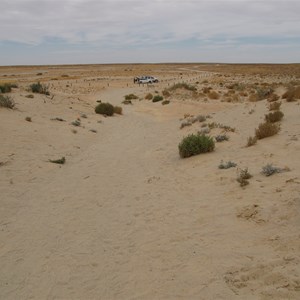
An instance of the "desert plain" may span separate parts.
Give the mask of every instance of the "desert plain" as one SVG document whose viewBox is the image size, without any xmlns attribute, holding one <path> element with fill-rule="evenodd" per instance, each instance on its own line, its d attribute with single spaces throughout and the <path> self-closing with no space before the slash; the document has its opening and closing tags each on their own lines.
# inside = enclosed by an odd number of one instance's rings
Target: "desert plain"
<svg viewBox="0 0 300 300">
<path fill-rule="evenodd" d="M 13 100 L 13 109 L 0 106 L 0 299 L 267 299 L 300 299 L 300 158 L 300 92 L 300 65 L 153 64 L 122 64 L 118 65 L 81 65 L 0 67 L 0 84 L 15 84 L 10 93 L 0 94 Z M 185 158 L 180 158 L 178 146 L 184 137 L 203 132 L 214 139 L 218 136 L 227 137 L 216 143 L 214 151 Z M 276 101 L 284 117 L 276 124 L 281 130 L 272 136 L 257 140 L 253 145 L 246 145 Z M 95 108 L 100 102 L 122 107 L 122 114 L 107 116 L 95 113 Z M 160 79 L 156 84 L 133 84 L 133 77 L 149 74 Z M 29 86 L 38 82 L 47 87 L 48 94 L 33 93 Z M 243 186 L 237 179 L 245 169 L 252 175 Z M 219 166 L 230 161 L 236 166 L 226 169 Z M 152 102 L 152 96 L 162 95 L 164 101 Z M 276 172 L 269 174 L 263 171 L 266 166 L 273 167 Z M 65 157 L 65 164 L 59 164 L 50 162 Z M 134 95 L 129 104 L 124 104 L 125 96 Z M 286 95 L 292 90 L 294 95 Z"/>
</svg>

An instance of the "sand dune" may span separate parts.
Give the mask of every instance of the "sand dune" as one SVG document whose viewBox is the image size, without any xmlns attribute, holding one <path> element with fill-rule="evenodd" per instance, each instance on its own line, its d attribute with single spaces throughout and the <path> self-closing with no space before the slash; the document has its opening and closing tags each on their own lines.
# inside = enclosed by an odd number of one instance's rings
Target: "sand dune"
<svg viewBox="0 0 300 300">
<path fill-rule="evenodd" d="M 175 83 L 183 81 L 197 86 L 198 91 L 208 85 L 222 94 L 226 84 L 241 80 L 250 84 L 263 76 L 264 82 L 277 83 L 279 97 L 285 91 L 287 83 L 298 77 L 268 69 L 266 73 L 245 72 L 243 76 L 236 74 L 236 70 L 197 65 L 109 65 L 105 66 L 81 66 L 0 68 L 0 80 L 18 83 L 19 87 L 10 94 L 16 102 L 16 108 L 12 110 L 0 107 L 1 140 L 0 167 L 0 299 L 300 299 L 299 240 L 300 144 L 299 101 L 289 102 L 282 100 L 281 110 L 284 114 L 279 134 L 259 141 L 253 147 L 245 147 L 247 138 L 251 136 L 268 111 L 268 100 L 250 102 L 240 95 L 239 101 L 225 102 L 223 94 L 218 100 L 190 94 L 187 90 L 172 96 L 169 106 L 143 99 L 147 93 L 161 92 Z M 210 116 L 207 122 L 226 124 L 236 130 L 227 134 L 230 140 L 217 144 L 214 152 L 181 159 L 178 153 L 178 145 L 183 137 L 201 130 L 201 122 L 179 129 L 185 114 Z M 124 114 L 106 118 L 93 112 L 98 100 L 122 106 Z M 28 85 L 38 80 L 49 85 L 50 96 L 35 94 L 33 99 L 26 98 Z M 143 74 L 153 74 L 163 80 L 155 86 L 133 85 L 132 77 Z M 253 176 L 246 187 L 241 188 L 236 180 L 239 169 L 247 167 Z M 287 171 L 267 177 L 260 173 L 265 164 L 273 164 Z M 135 93 L 141 99 L 133 100 L 133 105 L 123 105 L 124 95 Z M 235 162 L 237 167 L 224 170 L 217 168 L 222 160 Z M 67 158 L 64 165 L 51 164 L 48 159 Z M 221 128 L 215 128 L 209 133 L 213 136 L 223 133 Z M 76 128 L 71 123 L 79 117 L 82 125 Z M 31 117 L 32 122 L 25 121 L 25 117 Z"/>
</svg>

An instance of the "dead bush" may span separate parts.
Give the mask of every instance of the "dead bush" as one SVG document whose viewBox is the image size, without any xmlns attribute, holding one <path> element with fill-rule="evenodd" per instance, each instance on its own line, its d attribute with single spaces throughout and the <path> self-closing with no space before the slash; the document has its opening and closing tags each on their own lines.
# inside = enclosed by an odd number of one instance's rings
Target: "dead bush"
<svg viewBox="0 0 300 300">
<path fill-rule="evenodd" d="M 280 127 L 278 124 L 274 124 L 269 122 L 264 122 L 266 123 L 261 123 L 255 131 L 255 137 L 256 135 L 257 139 L 261 139 L 272 136 L 276 134 L 280 131 Z"/>
</svg>

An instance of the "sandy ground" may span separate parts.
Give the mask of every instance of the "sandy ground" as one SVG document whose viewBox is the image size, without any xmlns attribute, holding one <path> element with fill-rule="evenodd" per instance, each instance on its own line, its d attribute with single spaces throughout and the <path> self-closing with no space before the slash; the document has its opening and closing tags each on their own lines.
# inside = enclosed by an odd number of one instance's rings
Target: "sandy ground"
<svg viewBox="0 0 300 300">
<path fill-rule="evenodd" d="M 263 75 L 252 71 L 238 75 L 232 68 L 218 73 L 220 66 L 194 65 L 106 65 L 98 66 L 0 67 L 0 82 L 16 82 L 19 86 L 10 93 L 17 105 L 14 110 L 0 108 L 0 299 L 300 299 L 300 236 L 299 232 L 300 186 L 300 101 L 290 102 L 282 101 L 281 109 L 284 114 L 279 134 L 259 141 L 253 147 L 245 147 L 246 142 L 268 111 L 268 101 L 249 102 L 245 99 L 235 102 L 196 98 L 183 90 L 172 96 L 170 104 L 153 103 L 144 99 L 147 93 L 159 92 L 177 82 L 182 81 L 198 85 L 198 89 L 208 84 L 219 90 L 221 80 L 225 83 L 238 79 L 250 82 L 260 80 L 283 83 L 276 91 L 284 93 L 286 82 L 297 79 L 299 67 L 290 66 L 295 72 L 291 74 L 266 71 Z M 181 121 L 185 114 L 210 115 L 209 122 L 221 123 L 236 129 L 228 134 L 230 140 L 217 144 L 214 152 L 183 159 L 178 155 L 178 145 L 182 138 L 201 129 L 201 123 L 180 129 Z M 123 114 L 106 118 L 93 112 L 98 100 L 123 107 Z M 49 85 L 50 96 L 35 94 L 33 99 L 26 97 L 28 85 L 39 80 Z M 161 82 L 153 86 L 133 85 L 132 77 L 149 73 L 160 78 Z M 246 187 L 241 188 L 236 180 L 239 170 L 247 167 L 253 176 Z M 262 167 L 269 163 L 290 170 L 267 177 L 261 174 Z M 124 96 L 132 92 L 141 98 L 133 101 L 133 105 L 123 105 Z M 221 160 L 237 162 L 237 167 L 224 170 L 218 168 Z M 67 158 L 64 165 L 51 164 L 49 160 L 63 157 Z M 82 125 L 75 128 L 71 123 L 79 117 Z M 210 133 L 213 137 L 223 131 L 216 127 Z M 25 117 L 31 117 L 32 122 L 25 121 Z M 58 116 L 66 121 L 57 121 Z"/>
</svg>

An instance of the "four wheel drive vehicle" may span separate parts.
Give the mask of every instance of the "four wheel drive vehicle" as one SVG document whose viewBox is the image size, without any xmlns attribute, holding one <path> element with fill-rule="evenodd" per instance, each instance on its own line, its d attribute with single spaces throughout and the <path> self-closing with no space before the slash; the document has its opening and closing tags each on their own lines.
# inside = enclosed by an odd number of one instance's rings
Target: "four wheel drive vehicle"
<svg viewBox="0 0 300 300">
<path fill-rule="evenodd" d="M 158 79 L 152 76 L 140 76 L 142 77 L 138 77 L 134 78 L 134 82 L 145 84 L 150 83 L 154 83 L 158 82 Z"/>
</svg>

